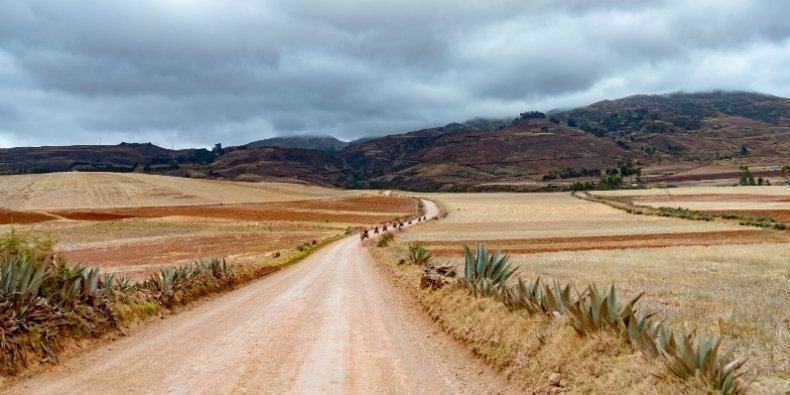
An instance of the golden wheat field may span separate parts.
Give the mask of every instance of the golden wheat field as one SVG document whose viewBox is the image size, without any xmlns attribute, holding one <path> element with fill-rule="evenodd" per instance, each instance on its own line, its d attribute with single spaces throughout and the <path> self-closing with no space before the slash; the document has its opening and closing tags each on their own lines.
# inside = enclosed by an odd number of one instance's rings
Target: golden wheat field
<svg viewBox="0 0 790 395">
<path fill-rule="evenodd" d="M 232 182 L 183 178 L 130 173 L 100 173 L 68 172 L 33 175 L 0 176 L 0 207 L 13 210 L 64 210 L 80 208 L 94 209 L 103 208 L 205 205 L 279 202 L 348 197 L 362 193 L 306 185 L 268 182 L 256 183 Z"/>
<path fill-rule="evenodd" d="M 731 223 L 704 222 L 662 217 L 633 215 L 605 205 L 576 198 L 566 193 L 541 194 L 436 194 L 429 196 L 444 206 L 448 214 L 445 219 L 413 230 L 401 236 L 402 242 L 422 242 L 443 262 L 463 264 L 461 245 L 481 242 L 509 253 L 523 276 L 556 280 L 582 287 L 592 282 L 604 288 L 614 283 L 627 297 L 646 292 L 641 303 L 644 309 L 657 313 L 673 327 L 681 331 L 723 336 L 726 347 L 735 350 L 738 356 L 748 358 L 748 378 L 757 390 L 769 393 L 790 390 L 790 237 L 790 233 L 742 226 Z M 769 196 L 782 197 L 774 188 Z M 703 193 L 687 191 L 687 197 Z"/>
<path fill-rule="evenodd" d="M 259 263 L 266 260 L 279 261 L 296 254 L 300 244 L 317 242 L 345 232 L 348 227 L 365 226 L 414 213 L 417 204 L 412 198 L 380 196 L 375 192 L 345 191 L 327 188 L 283 183 L 251 183 L 188 179 L 137 174 L 97 173 L 61 173 L 55 174 L 0 177 L 0 234 L 13 230 L 50 235 L 56 243 L 54 250 L 72 263 L 100 267 L 109 272 L 142 274 L 158 267 L 217 257 L 236 263 Z"/>
</svg>

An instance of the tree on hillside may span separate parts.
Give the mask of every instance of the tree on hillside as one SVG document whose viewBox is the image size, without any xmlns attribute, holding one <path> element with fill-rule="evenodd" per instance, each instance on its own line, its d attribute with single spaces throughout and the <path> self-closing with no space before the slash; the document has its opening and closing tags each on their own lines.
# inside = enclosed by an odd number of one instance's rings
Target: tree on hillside
<svg viewBox="0 0 790 395">
<path fill-rule="evenodd" d="M 211 153 L 212 152 L 215 155 L 221 155 L 224 153 L 224 149 L 222 147 L 221 143 L 216 143 L 212 149 Z"/>
<path fill-rule="evenodd" d="M 785 180 L 786 183 L 790 183 L 790 165 L 783 165 L 781 169 L 781 175 Z"/>
<path fill-rule="evenodd" d="M 745 145 L 741 147 L 740 154 L 741 156 L 745 156 L 748 155 L 749 152 L 746 146 Z"/>
<path fill-rule="evenodd" d="M 743 186 L 752 186 L 756 185 L 755 179 L 754 177 L 750 172 L 748 167 L 746 166 L 741 166 L 740 171 L 739 184 Z"/>
<path fill-rule="evenodd" d="M 573 118 L 569 118 L 567 121 L 567 126 L 570 127 L 578 127 L 578 125 L 577 121 Z"/>
</svg>

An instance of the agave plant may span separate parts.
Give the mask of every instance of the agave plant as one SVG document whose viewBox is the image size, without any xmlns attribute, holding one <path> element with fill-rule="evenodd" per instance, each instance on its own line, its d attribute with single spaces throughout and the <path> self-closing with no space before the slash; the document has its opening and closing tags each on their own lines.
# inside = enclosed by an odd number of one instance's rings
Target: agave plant
<svg viewBox="0 0 790 395">
<path fill-rule="evenodd" d="M 116 284 L 121 291 L 125 293 L 127 293 L 131 291 L 135 285 L 129 277 L 122 276 L 118 276 L 115 280 L 116 280 Z"/>
<path fill-rule="evenodd" d="M 425 268 L 429 268 L 433 266 L 433 258 L 430 252 L 420 243 L 416 243 L 409 246 L 409 255 L 408 262 L 413 265 L 417 265 L 421 266 Z"/>
<path fill-rule="evenodd" d="M 672 372 L 679 377 L 685 379 L 698 374 L 707 379 L 709 383 L 714 389 L 719 390 L 721 394 L 740 393 L 744 390 L 741 386 L 739 380 L 743 373 L 738 371 L 745 364 L 745 360 L 735 359 L 731 353 L 720 355 L 721 339 L 715 341 L 711 338 L 700 337 L 695 344 L 692 335 L 684 335 L 678 343 L 670 330 L 662 331 L 661 345 L 660 349 L 664 357 L 664 361 Z"/>
<path fill-rule="evenodd" d="M 39 291 L 43 282 L 50 274 L 48 270 L 48 266 L 43 264 L 37 264 L 36 260 L 26 255 L 13 257 L 9 254 L 4 254 L 0 266 L 0 291 L 3 300 L 10 300 L 19 308 L 23 308 L 26 304 L 34 302 L 39 296 Z"/>
<path fill-rule="evenodd" d="M 475 294 L 481 294 L 484 296 L 504 297 L 506 293 L 506 284 L 511 277 L 516 274 L 516 268 L 510 267 L 508 255 L 502 256 L 499 250 L 489 255 L 487 248 L 483 245 L 478 245 L 475 255 L 472 253 L 470 248 L 464 245 L 465 259 L 465 277 L 460 281 Z"/>
<path fill-rule="evenodd" d="M 571 318 L 571 324 L 580 334 L 603 329 L 613 329 L 632 342 L 638 342 L 650 327 L 650 321 L 653 314 L 649 314 L 644 316 L 637 313 L 636 304 L 643 295 L 642 292 L 626 304 L 622 305 L 613 284 L 607 293 L 599 291 L 595 285 L 589 285 L 584 294 L 573 304 L 568 307 Z"/>
<path fill-rule="evenodd" d="M 98 268 L 89 269 L 83 266 L 77 266 L 72 271 L 72 275 L 64 284 L 61 294 L 62 299 L 69 302 L 77 300 L 82 300 L 92 304 L 98 291 L 100 285 L 99 280 L 100 276 L 100 272 Z"/>
<path fill-rule="evenodd" d="M 112 288 L 114 283 L 115 283 L 115 274 L 105 274 L 101 276 L 100 277 L 98 283 L 99 288 L 104 289 L 110 289 Z"/>
<path fill-rule="evenodd" d="M 513 288 L 508 289 L 505 302 L 510 308 L 526 310 L 529 314 L 533 315 L 539 313 L 550 314 L 555 313 L 562 313 L 573 303 L 571 297 L 571 286 L 567 285 L 563 287 L 555 281 L 552 287 L 547 284 L 541 284 L 540 276 L 534 281 L 525 281 L 519 277 L 517 284 Z"/>
</svg>

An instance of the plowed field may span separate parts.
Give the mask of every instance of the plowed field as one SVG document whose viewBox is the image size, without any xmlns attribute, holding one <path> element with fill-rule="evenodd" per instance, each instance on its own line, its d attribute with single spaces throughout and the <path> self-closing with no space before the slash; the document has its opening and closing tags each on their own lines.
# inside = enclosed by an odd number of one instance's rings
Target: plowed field
<svg viewBox="0 0 790 395">
<path fill-rule="evenodd" d="M 477 240 L 441 241 L 431 241 L 426 244 L 434 254 L 442 256 L 462 256 L 463 250 L 458 246 L 465 245 L 472 247 L 482 242 L 490 248 L 495 248 L 509 254 L 528 254 L 567 251 L 610 250 L 684 246 L 706 246 L 744 244 L 753 244 L 769 242 L 790 242 L 790 237 L 777 233 L 768 233 L 758 230 L 735 230 L 729 231 L 643 234 L 635 235 L 602 236 L 584 237 L 565 237 L 478 241 Z"/>
<path fill-rule="evenodd" d="M 272 252 L 279 252 L 283 260 L 294 254 L 298 245 L 344 233 L 347 227 L 367 226 L 416 213 L 416 201 L 410 198 L 289 184 L 227 182 L 129 174 L 89 173 L 63 173 L 59 174 L 0 177 L 0 231 L 16 228 L 45 230 L 57 240 L 56 251 L 71 262 L 102 267 L 110 271 L 137 272 L 146 271 L 163 265 L 178 264 L 205 258 L 224 257 L 236 262 L 273 259 Z"/>
</svg>

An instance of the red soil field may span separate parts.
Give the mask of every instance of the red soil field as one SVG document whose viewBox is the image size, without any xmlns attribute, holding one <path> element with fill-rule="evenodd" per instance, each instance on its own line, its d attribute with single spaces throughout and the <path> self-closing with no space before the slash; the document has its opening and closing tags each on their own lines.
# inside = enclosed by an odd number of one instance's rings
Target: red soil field
<svg viewBox="0 0 790 395">
<path fill-rule="evenodd" d="M 154 264 L 170 264 L 195 260 L 233 255 L 256 254 L 293 249 L 300 243 L 322 239 L 323 234 L 278 235 L 253 233 L 231 233 L 218 235 L 198 235 L 165 237 L 154 240 L 138 240 L 118 244 L 61 251 L 57 253 L 70 262 L 92 266 L 132 266 Z"/>
<path fill-rule="evenodd" d="M 790 210 L 704 210 L 705 213 L 716 214 L 714 215 L 733 214 L 758 217 L 772 217 L 780 222 L 786 223 L 790 223 Z"/>
<path fill-rule="evenodd" d="M 216 206 L 187 206 L 130 208 L 62 211 L 52 213 L 73 220 L 114 220 L 126 218 L 154 218 L 172 216 L 182 216 L 246 221 L 291 221 L 320 222 L 327 221 L 334 222 L 368 224 L 389 220 L 395 216 L 416 212 L 416 203 L 413 199 L 396 197 L 356 197 L 347 199 L 326 201 L 314 201 Z M 338 210 L 383 213 L 378 215 L 339 213 L 327 213 L 306 211 L 311 210 Z"/>
<path fill-rule="evenodd" d="M 0 224 L 28 224 L 41 222 L 56 219 L 56 217 L 47 214 L 35 212 L 17 211 L 0 208 Z"/>
<path fill-rule="evenodd" d="M 439 256 L 459 256 L 463 254 L 461 246 L 466 245 L 472 247 L 479 243 L 484 243 L 490 249 L 501 249 L 504 253 L 519 254 L 527 254 L 549 252 L 646 248 L 700 245 L 747 244 L 771 242 L 790 242 L 790 237 L 780 233 L 761 230 L 736 230 L 730 231 L 672 233 L 631 235 L 544 238 L 497 240 L 429 241 L 424 242 L 431 252 Z"/>
</svg>

